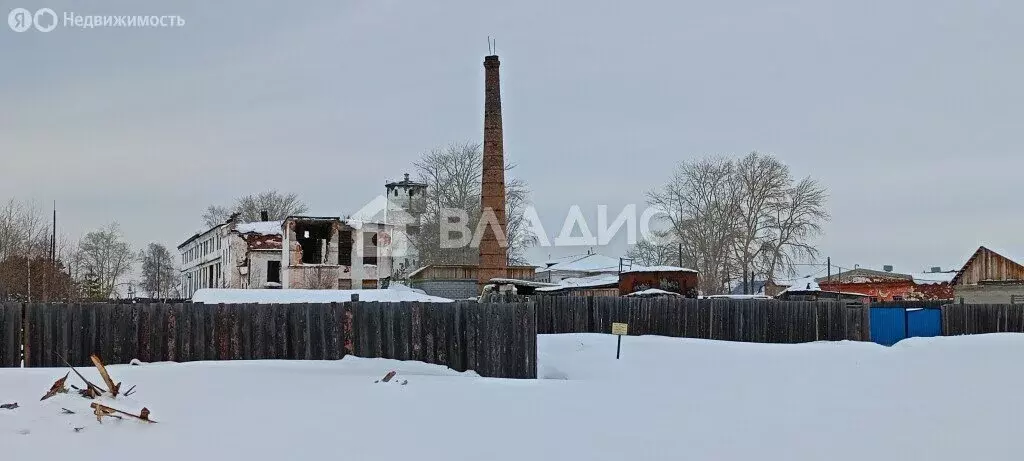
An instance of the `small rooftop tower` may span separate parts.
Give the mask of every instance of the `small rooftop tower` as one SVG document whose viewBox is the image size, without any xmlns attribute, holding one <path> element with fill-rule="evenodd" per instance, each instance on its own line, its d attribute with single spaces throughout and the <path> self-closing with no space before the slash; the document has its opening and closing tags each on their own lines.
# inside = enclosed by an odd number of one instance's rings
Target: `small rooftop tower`
<svg viewBox="0 0 1024 461">
<path fill-rule="evenodd" d="M 422 210 L 420 205 L 424 203 L 422 199 L 427 188 L 425 183 L 415 181 L 410 179 L 409 173 L 404 173 L 404 180 L 398 181 L 390 182 L 385 185 L 386 189 L 386 196 L 388 200 L 388 211 L 397 211 L 401 210 L 415 216 L 422 214 L 426 210 Z"/>
<path fill-rule="evenodd" d="M 410 271 L 419 263 L 418 251 L 415 246 L 415 239 L 420 231 L 421 219 L 426 207 L 425 196 L 427 184 L 410 179 L 410 175 L 405 172 L 403 180 L 386 183 L 386 200 L 385 220 L 392 227 L 391 255 L 393 259 L 393 276 L 403 276 Z"/>
</svg>

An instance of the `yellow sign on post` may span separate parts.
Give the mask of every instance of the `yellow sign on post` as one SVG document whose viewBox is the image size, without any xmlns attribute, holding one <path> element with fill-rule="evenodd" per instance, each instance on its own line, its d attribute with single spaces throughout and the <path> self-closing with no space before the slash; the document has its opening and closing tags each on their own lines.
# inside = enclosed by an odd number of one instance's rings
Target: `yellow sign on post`
<svg viewBox="0 0 1024 461">
<path fill-rule="evenodd" d="M 622 337 L 623 336 L 628 334 L 628 323 L 616 323 L 612 323 L 612 334 L 617 336 L 617 342 L 616 359 L 619 359 L 620 357 Z"/>
</svg>

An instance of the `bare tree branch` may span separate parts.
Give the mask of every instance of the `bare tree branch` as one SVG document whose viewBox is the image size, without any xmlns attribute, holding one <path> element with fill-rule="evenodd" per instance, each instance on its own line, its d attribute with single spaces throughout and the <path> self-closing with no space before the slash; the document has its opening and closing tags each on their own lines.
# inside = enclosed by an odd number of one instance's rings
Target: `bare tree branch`
<svg viewBox="0 0 1024 461">
<path fill-rule="evenodd" d="M 131 271 L 134 255 L 128 243 L 124 240 L 119 227 L 115 222 L 105 227 L 87 234 L 79 244 L 78 259 L 83 271 L 97 284 L 95 294 L 104 299 L 109 298 L 114 294 L 119 280 Z"/>
<path fill-rule="evenodd" d="M 782 273 L 791 273 L 794 262 L 818 256 L 812 241 L 821 234 L 822 224 L 830 218 L 825 210 L 826 192 L 810 177 L 795 183 L 788 168 L 773 156 L 753 152 L 738 160 L 714 157 L 682 162 L 666 185 L 648 194 L 648 203 L 665 211 L 677 244 L 681 243 L 683 260 L 701 273 L 700 288 L 705 295 L 719 293 L 730 289 L 736 276 L 747 283 L 751 272 L 771 279 Z M 661 259 L 668 249 L 653 248 L 647 244 L 634 248 L 634 254 Z"/>
<path fill-rule="evenodd" d="M 478 249 L 473 247 L 441 248 L 440 222 L 442 210 L 449 209 L 465 210 L 470 219 L 469 228 L 474 230 L 481 216 L 480 201 L 483 158 L 480 144 L 470 143 L 456 143 L 441 149 L 435 149 L 422 156 L 414 165 L 421 181 L 427 184 L 425 213 L 420 232 L 412 238 L 419 253 L 418 265 L 441 264 L 475 264 L 479 256 Z M 529 188 L 525 181 L 518 178 L 506 179 L 506 206 L 509 264 L 525 263 L 524 250 L 537 242 L 536 238 L 528 231 L 524 214 L 529 205 Z M 506 174 L 515 167 L 509 164 L 506 168 Z"/>
<path fill-rule="evenodd" d="M 239 222 L 255 222 L 261 220 L 261 213 L 265 211 L 268 213 L 268 219 L 272 221 L 283 220 L 289 216 L 301 214 L 308 211 L 308 207 L 299 199 L 297 194 L 291 193 L 285 194 L 272 189 L 255 195 L 250 194 L 237 199 L 231 207 L 212 205 L 207 208 L 203 215 L 204 222 L 209 228 L 223 223 L 234 213 L 239 213 Z"/>
</svg>

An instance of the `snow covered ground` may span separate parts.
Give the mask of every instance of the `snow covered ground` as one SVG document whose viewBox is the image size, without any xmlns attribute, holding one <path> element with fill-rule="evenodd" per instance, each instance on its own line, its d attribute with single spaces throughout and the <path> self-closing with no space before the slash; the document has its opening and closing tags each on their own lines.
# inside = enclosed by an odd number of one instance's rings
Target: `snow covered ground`
<svg viewBox="0 0 1024 461">
<path fill-rule="evenodd" d="M 651 337 L 623 337 L 622 359 L 616 362 L 614 336 L 580 334 L 541 336 L 540 381 L 486 379 L 422 363 L 347 358 L 339 362 L 287 362 L 283 361 L 170 363 L 110 367 L 113 378 L 138 387 L 128 403 L 119 396 L 110 406 L 148 407 L 158 424 L 111 420 L 97 425 L 86 400 L 68 394 L 38 402 L 53 381 L 66 373 L 57 369 L 0 369 L 0 403 L 19 402 L 20 408 L 0 411 L 0 446 L 4 459 L 31 460 L 289 460 L 321 459 L 450 461 L 455 460 L 774 460 L 1019 459 L 1019 441 L 1024 432 L 1024 374 L 1019 359 L 1024 351 L 1024 335 L 991 335 L 950 338 L 913 338 L 889 348 L 869 343 L 817 343 L 798 345 L 765 345 Z M 392 383 L 373 383 L 391 369 L 399 372 Z M 100 381 L 95 370 L 80 369 L 88 378 Z M 72 415 L 61 414 L 61 407 L 78 412 Z"/>
</svg>

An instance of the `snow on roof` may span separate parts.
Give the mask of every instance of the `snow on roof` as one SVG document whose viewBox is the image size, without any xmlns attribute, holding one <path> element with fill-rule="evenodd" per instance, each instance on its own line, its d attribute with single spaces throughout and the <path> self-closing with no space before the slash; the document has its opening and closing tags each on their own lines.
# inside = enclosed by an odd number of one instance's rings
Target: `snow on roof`
<svg viewBox="0 0 1024 461">
<path fill-rule="evenodd" d="M 896 280 L 912 280 L 911 275 L 902 273 L 864 268 L 857 268 L 823 276 L 819 275 L 816 279 L 819 283 L 829 281 L 855 284 L 856 283 L 888 282 Z"/>
<path fill-rule="evenodd" d="M 407 287 L 403 286 L 385 289 L 343 290 L 272 289 L 201 289 L 195 292 L 191 300 L 196 303 L 217 304 L 280 304 L 303 303 L 338 303 L 351 301 L 352 295 L 358 295 L 360 301 L 371 302 L 453 302 L 451 299 L 425 295 Z"/>
<path fill-rule="evenodd" d="M 956 275 L 958 271 L 949 271 L 945 272 L 938 272 L 916 273 L 910 274 L 913 278 L 914 283 L 918 285 L 930 285 L 946 283 L 950 283 Z"/>
<path fill-rule="evenodd" d="M 384 223 L 388 204 L 387 198 L 379 194 L 373 199 L 347 218 L 343 220 L 349 226 L 357 229 L 361 228 L 364 223 Z"/>
<path fill-rule="evenodd" d="M 849 292 L 823 291 L 813 277 L 809 277 L 803 279 L 795 280 L 791 286 L 779 293 L 779 295 L 789 292 L 812 292 L 835 293 L 846 295 L 868 297 L 866 294 L 853 292 Z"/>
<path fill-rule="evenodd" d="M 537 288 L 536 291 L 547 292 L 551 292 L 575 288 L 589 288 L 606 286 L 611 285 L 618 285 L 619 281 L 618 274 L 599 274 L 591 276 L 574 278 L 568 278 L 561 280 L 557 286 L 552 286 Z"/>
<path fill-rule="evenodd" d="M 408 273 L 406 277 L 411 278 L 428 268 L 429 266 L 422 266 Z"/>
<path fill-rule="evenodd" d="M 651 288 L 627 294 L 626 296 L 638 297 L 653 296 L 682 296 L 678 293 L 672 292 L 659 289 L 655 288 Z"/>
<path fill-rule="evenodd" d="M 249 234 L 249 233 L 265 235 L 282 235 L 282 229 L 283 221 L 259 221 L 261 222 L 240 223 L 235 226 L 234 230 L 241 234 Z"/>
<path fill-rule="evenodd" d="M 497 277 L 499 278 L 492 278 L 488 281 L 492 284 L 509 284 L 527 287 L 533 287 L 537 288 L 544 287 L 555 287 L 560 285 L 557 284 L 527 280 L 507 278 Z"/>
<path fill-rule="evenodd" d="M 813 277 L 806 277 L 806 278 L 790 281 L 789 287 L 782 292 L 797 291 L 803 292 L 812 291 L 821 291 L 820 287 Z"/>
<path fill-rule="evenodd" d="M 542 264 L 537 267 L 545 267 L 561 263 L 570 262 L 580 259 L 584 258 L 588 254 L 576 254 L 574 255 L 550 258 Z"/>
<path fill-rule="evenodd" d="M 602 272 L 613 272 L 618 273 L 620 262 L 619 258 L 614 258 L 598 254 L 589 254 L 587 255 L 580 255 L 574 258 L 567 258 L 548 267 L 538 269 L 537 272 L 552 271 L 591 272 L 597 273 Z"/>
<path fill-rule="evenodd" d="M 623 271 L 623 273 L 653 272 L 688 272 L 697 273 L 696 270 L 675 266 L 668 266 L 662 265 L 660 266 L 635 266 L 628 270 Z"/>
</svg>

